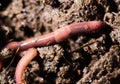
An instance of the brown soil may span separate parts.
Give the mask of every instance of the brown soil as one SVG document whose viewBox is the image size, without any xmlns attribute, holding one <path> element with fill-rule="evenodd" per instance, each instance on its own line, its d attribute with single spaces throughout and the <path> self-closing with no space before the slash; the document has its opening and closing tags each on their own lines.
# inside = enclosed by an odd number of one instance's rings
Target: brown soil
<svg viewBox="0 0 120 84">
<path fill-rule="evenodd" d="M 119 84 L 120 80 L 120 23 L 120 0 L 0 0 L 0 26 L 1 24 L 0 33 L 0 49 L 2 49 L 8 42 L 13 41 L 20 41 L 31 37 L 45 34 L 53 31 L 64 26 L 74 22 L 79 22 L 95 20 L 100 20 L 106 22 L 109 26 L 104 27 L 98 34 L 75 35 L 71 37 L 65 41 L 61 43 L 43 47 L 37 47 L 38 52 L 38 56 L 30 63 L 24 73 L 24 77 L 28 84 L 72 84 L 110 84 Z M 0 76 L 0 84 L 15 84 L 15 80 L 14 76 L 15 70 L 17 64 L 20 59 L 19 54 L 14 53 L 8 56 L 4 59 L 3 66 Z"/>
</svg>

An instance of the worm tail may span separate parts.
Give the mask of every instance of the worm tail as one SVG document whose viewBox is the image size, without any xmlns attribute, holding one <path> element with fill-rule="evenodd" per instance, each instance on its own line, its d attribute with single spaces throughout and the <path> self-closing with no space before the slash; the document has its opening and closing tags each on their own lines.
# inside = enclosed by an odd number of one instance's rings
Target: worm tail
<svg viewBox="0 0 120 84">
<path fill-rule="evenodd" d="M 16 83 L 19 84 L 25 83 L 25 80 L 23 80 L 23 77 L 22 77 L 25 69 L 26 67 L 29 63 L 37 54 L 37 50 L 35 48 L 31 48 L 25 51 L 23 56 L 18 63 L 16 69 L 15 73 Z"/>
</svg>

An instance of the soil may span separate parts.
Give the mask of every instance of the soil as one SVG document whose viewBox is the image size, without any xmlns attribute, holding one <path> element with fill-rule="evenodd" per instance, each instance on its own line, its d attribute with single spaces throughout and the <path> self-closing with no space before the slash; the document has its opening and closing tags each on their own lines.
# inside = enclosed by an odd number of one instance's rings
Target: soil
<svg viewBox="0 0 120 84">
<path fill-rule="evenodd" d="M 90 34 L 80 35 L 80 34 L 72 36 L 61 43 L 43 47 L 37 47 L 38 52 L 38 56 L 32 61 L 30 63 L 27 67 L 24 74 L 24 78 L 28 84 L 85 84 L 119 84 L 120 80 L 120 37 L 120 0 L 0 0 L 0 27 L 1 25 L 0 32 L 0 47 L 1 51 L 4 46 L 8 43 L 12 41 L 20 41 L 32 37 L 45 34 L 53 31 L 66 25 L 68 25 L 74 22 L 79 22 L 97 20 L 103 21 L 108 25 L 96 34 Z M 15 79 L 14 77 L 16 66 L 21 57 L 19 57 L 19 53 L 14 52 L 9 54 L 11 55 L 5 57 L 3 65 L 0 76 L 0 84 L 15 84 Z"/>
</svg>

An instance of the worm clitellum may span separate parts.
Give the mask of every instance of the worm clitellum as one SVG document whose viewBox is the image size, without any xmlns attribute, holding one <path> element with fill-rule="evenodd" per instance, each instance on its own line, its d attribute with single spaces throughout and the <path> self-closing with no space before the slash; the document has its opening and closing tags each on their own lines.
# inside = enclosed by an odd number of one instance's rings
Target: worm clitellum
<svg viewBox="0 0 120 84">
<path fill-rule="evenodd" d="M 40 46 L 38 47 L 42 46 L 46 46 L 51 44 L 58 43 L 65 40 L 71 36 L 72 35 L 80 33 L 94 33 L 100 30 L 105 24 L 104 22 L 98 21 L 91 21 L 87 22 L 83 22 L 73 23 L 69 25 L 62 28 L 60 28 L 53 32 L 49 33 L 48 34 L 37 37 L 35 37 L 19 42 L 13 42 L 9 43 L 6 47 L 10 49 L 14 49 L 14 50 L 16 49 L 23 50 L 33 47 Z"/>
</svg>

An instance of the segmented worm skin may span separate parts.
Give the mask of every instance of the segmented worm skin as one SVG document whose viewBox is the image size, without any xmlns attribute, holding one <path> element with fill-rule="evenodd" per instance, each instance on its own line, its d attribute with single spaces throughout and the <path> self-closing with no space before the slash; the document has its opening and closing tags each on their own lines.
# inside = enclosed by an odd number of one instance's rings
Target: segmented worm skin
<svg viewBox="0 0 120 84">
<path fill-rule="evenodd" d="M 99 31 L 105 24 L 104 22 L 98 21 L 92 21 L 88 22 L 83 22 L 73 23 L 69 25 L 62 28 L 60 28 L 55 31 L 48 34 L 37 37 L 32 38 L 19 42 L 13 42 L 9 43 L 6 47 L 11 49 L 15 49 L 24 50 L 32 47 L 41 46 L 46 46 L 51 44 L 58 43 L 62 41 L 63 41 L 68 38 L 72 35 L 79 33 L 93 33 Z"/>
<path fill-rule="evenodd" d="M 36 56 L 37 56 L 37 50 L 35 48 L 31 48 L 29 49 L 25 51 L 24 50 L 24 55 L 23 56 L 18 63 L 16 68 L 15 75 L 16 80 L 16 84 L 26 84 L 25 81 L 22 76 L 23 76 L 23 73 L 26 67 L 32 59 Z"/>
</svg>

